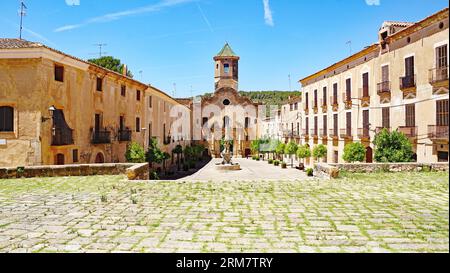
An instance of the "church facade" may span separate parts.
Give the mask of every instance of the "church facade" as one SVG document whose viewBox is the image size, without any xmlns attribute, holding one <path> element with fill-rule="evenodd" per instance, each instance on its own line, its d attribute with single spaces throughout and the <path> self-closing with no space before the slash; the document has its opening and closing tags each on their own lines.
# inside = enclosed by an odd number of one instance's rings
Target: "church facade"
<svg viewBox="0 0 450 273">
<path fill-rule="evenodd" d="M 257 139 L 259 135 L 259 125 L 258 112 L 260 111 L 259 104 L 255 103 L 248 98 L 240 95 L 238 91 L 239 75 L 239 63 L 240 57 L 235 54 L 228 42 L 219 53 L 214 57 L 215 67 L 215 93 L 210 97 L 204 97 L 193 102 L 193 114 L 201 113 L 201 117 L 194 117 L 194 131 L 196 130 L 195 126 L 201 124 L 200 129 L 201 134 L 199 137 L 201 141 L 208 149 L 211 156 L 216 157 L 220 157 L 221 148 L 224 140 L 231 141 L 231 147 L 234 157 L 248 157 L 251 153 L 251 141 Z"/>
</svg>

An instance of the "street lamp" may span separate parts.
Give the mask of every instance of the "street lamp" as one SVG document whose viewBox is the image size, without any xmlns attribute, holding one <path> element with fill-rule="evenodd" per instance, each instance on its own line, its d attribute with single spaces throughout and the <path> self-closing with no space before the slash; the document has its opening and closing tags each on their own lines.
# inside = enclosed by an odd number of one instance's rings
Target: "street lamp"
<svg viewBox="0 0 450 273">
<path fill-rule="evenodd" d="M 48 117 L 41 117 L 41 119 L 42 123 L 46 123 L 45 122 L 52 119 L 53 117 L 54 111 L 56 111 L 55 105 L 54 107 L 53 105 L 48 108 L 48 109 L 50 117 L 46 118 Z"/>
</svg>

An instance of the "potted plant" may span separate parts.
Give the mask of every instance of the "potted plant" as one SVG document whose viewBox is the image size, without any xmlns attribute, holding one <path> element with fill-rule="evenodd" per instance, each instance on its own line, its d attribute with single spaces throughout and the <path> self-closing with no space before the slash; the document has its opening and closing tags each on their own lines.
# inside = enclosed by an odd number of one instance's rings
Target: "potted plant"
<svg viewBox="0 0 450 273">
<path fill-rule="evenodd" d="M 269 159 L 268 162 L 268 164 L 273 164 L 273 160 L 271 159 Z"/>
<path fill-rule="evenodd" d="M 313 150 L 313 154 L 314 158 L 319 161 L 327 156 L 327 147 L 325 145 L 321 144 L 315 146 Z"/>
<path fill-rule="evenodd" d="M 311 152 L 309 147 L 305 145 L 301 146 L 297 149 L 297 157 L 303 161 L 300 163 L 299 164 L 299 170 L 303 170 L 305 169 L 304 160 L 305 158 L 309 158 L 311 156 Z"/>
<path fill-rule="evenodd" d="M 275 160 L 274 162 L 274 166 L 279 166 L 280 165 L 280 161 L 279 160 Z"/>
<path fill-rule="evenodd" d="M 287 169 L 287 163 L 286 162 L 282 162 L 281 164 L 281 168 L 283 169 Z"/>
</svg>

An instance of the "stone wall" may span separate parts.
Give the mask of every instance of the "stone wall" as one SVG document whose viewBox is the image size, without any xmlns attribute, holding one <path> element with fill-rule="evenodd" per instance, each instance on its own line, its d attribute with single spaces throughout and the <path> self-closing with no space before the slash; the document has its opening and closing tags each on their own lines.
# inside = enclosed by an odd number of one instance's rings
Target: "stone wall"
<svg viewBox="0 0 450 273">
<path fill-rule="evenodd" d="M 0 168 L 0 179 L 8 179 L 22 177 L 26 178 L 39 177 L 49 177 L 72 176 L 81 176 L 104 175 L 114 175 L 127 174 L 131 172 L 135 174 L 130 180 L 139 179 L 148 179 L 148 163 L 143 164 L 115 163 L 110 164 L 91 164 L 73 165 L 51 166 L 33 166 L 22 168 Z M 145 172 L 146 169 L 147 175 Z M 127 170 L 131 169 L 131 171 Z"/>
<path fill-rule="evenodd" d="M 148 180 L 149 178 L 149 164 L 147 163 L 143 163 L 141 164 L 137 164 L 131 167 L 126 170 L 126 174 L 129 180 Z"/>
<path fill-rule="evenodd" d="M 339 168 L 330 165 L 325 163 L 317 163 L 319 164 L 314 164 L 314 175 L 317 177 L 332 179 L 334 179 L 338 177 L 339 175 Z"/>
<path fill-rule="evenodd" d="M 343 170 L 354 173 L 363 173 L 381 171 L 400 172 L 421 171 L 425 170 L 442 171 L 449 171 L 449 163 L 347 163 L 345 164 L 327 164 L 330 166 L 335 167 L 342 171 Z"/>
</svg>

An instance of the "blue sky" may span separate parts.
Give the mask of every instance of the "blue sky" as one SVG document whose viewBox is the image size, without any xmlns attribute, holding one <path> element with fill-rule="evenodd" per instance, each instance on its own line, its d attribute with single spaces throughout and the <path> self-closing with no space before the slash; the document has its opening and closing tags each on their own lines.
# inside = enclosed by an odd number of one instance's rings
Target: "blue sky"
<svg viewBox="0 0 450 273">
<path fill-rule="evenodd" d="M 24 22 L 25 28 L 24 39 L 42 42 L 47 45 L 84 59 L 92 58 L 98 50 L 93 44 L 106 43 L 107 53 L 121 59 L 133 71 L 136 79 L 146 82 L 173 94 L 175 82 L 177 98 L 196 95 L 213 90 L 214 65 L 212 58 L 222 47 L 227 40 L 240 57 L 240 90 L 289 90 L 288 74 L 292 77 L 292 89 L 299 89 L 298 80 L 349 55 L 349 45 L 345 43 L 351 39 L 353 52 L 377 41 L 377 31 L 384 20 L 409 21 L 418 21 L 447 6 L 448 0 L 253 0 L 25 0 L 28 10 Z M 0 37 L 18 37 L 18 12 L 20 0 L 1 0 L 0 5 Z"/>
</svg>

